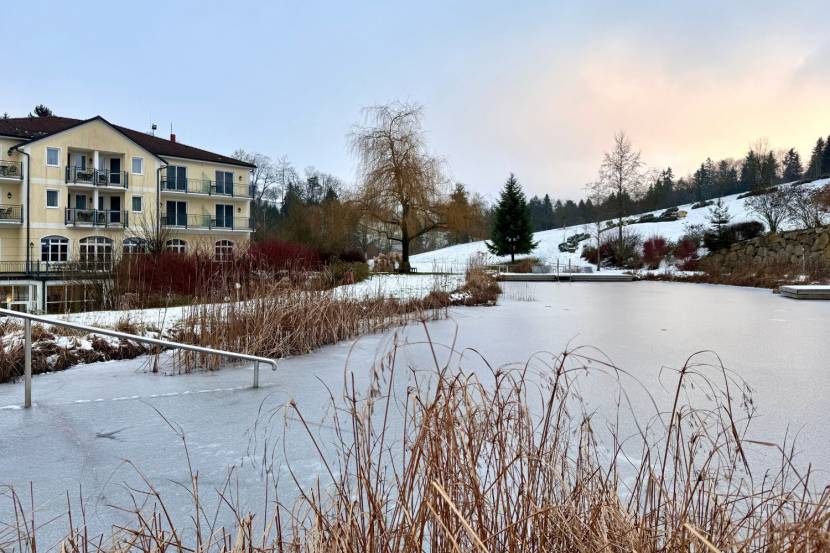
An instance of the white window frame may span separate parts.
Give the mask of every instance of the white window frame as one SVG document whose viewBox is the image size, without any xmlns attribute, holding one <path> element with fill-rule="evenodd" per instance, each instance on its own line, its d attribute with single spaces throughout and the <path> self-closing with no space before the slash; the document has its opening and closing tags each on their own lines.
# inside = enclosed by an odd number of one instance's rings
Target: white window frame
<svg viewBox="0 0 830 553">
<path fill-rule="evenodd" d="M 132 237 L 124 240 L 122 244 L 122 250 L 124 254 L 135 254 L 146 253 L 148 248 L 147 246 L 147 242 L 144 238 Z"/>
<path fill-rule="evenodd" d="M 131 198 L 131 205 L 130 205 L 132 213 L 142 213 L 143 211 L 143 196 L 139 195 L 132 195 Z M 141 209 L 137 210 L 133 209 L 135 208 L 134 200 L 138 198 L 140 205 Z"/>
<path fill-rule="evenodd" d="M 56 189 L 47 189 L 46 192 L 45 204 L 47 209 L 60 209 L 60 191 Z M 53 191 L 56 195 L 57 200 L 57 204 L 53 206 L 49 206 L 49 193 Z"/>
<path fill-rule="evenodd" d="M 41 253 L 40 258 L 41 262 L 52 263 L 61 263 L 68 262 L 71 255 L 71 242 L 67 237 L 56 235 L 41 237 L 40 241 Z M 52 252 L 51 246 L 54 244 L 58 246 L 65 244 L 66 246 L 66 259 L 51 260 Z M 47 257 L 50 259 L 43 260 L 43 249 L 44 241 L 46 241 L 47 247 Z M 58 247 L 58 258 L 61 257 L 60 247 Z"/>
<path fill-rule="evenodd" d="M 169 239 L 165 244 L 165 251 L 168 251 L 179 254 L 185 254 L 187 249 L 187 241 L 180 239 Z"/>
<path fill-rule="evenodd" d="M 103 236 L 90 236 L 82 238 L 78 242 L 78 259 L 83 262 L 108 262 L 112 261 L 113 253 L 115 246 L 114 242 L 111 238 Z"/>
<path fill-rule="evenodd" d="M 144 157 L 134 156 L 131 159 L 131 173 L 135 175 L 143 175 L 144 163 Z M 136 159 L 140 162 L 140 171 L 138 172 L 135 171 L 135 164 Z"/>
<path fill-rule="evenodd" d="M 235 248 L 235 244 L 233 241 L 224 239 L 216 241 L 214 245 L 214 258 L 218 261 L 229 261 L 233 259 Z"/>
<path fill-rule="evenodd" d="M 47 146 L 45 150 L 45 158 L 46 166 L 51 167 L 60 167 L 61 151 L 61 147 L 55 147 Z M 57 150 L 57 164 L 49 164 L 49 150 Z"/>
</svg>

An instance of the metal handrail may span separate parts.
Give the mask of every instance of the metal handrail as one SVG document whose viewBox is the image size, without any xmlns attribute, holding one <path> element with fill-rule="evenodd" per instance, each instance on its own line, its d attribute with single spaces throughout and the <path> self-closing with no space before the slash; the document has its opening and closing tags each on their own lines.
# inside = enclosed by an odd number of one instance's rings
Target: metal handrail
<svg viewBox="0 0 830 553">
<path fill-rule="evenodd" d="M 9 160 L 0 160 L 0 177 L 15 179 L 22 179 L 22 162 Z"/>
<path fill-rule="evenodd" d="M 65 327 L 83 331 L 92 334 L 97 334 L 146 343 L 170 349 L 180 349 L 200 353 L 217 355 L 255 362 L 252 388 L 259 388 L 259 363 L 265 363 L 271 365 L 273 371 L 277 369 L 277 364 L 275 360 L 257 356 L 214 349 L 147 337 L 58 320 L 0 308 L 0 316 L 12 317 L 24 319 L 24 339 L 25 343 L 24 376 L 25 381 L 24 400 L 24 407 L 31 407 L 32 368 L 31 363 L 32 348 L 31 325 L 33 321 L 45 324 Z"/>
<path fill-rule="evenodd" d="M 233 183 L 221 186 L 215 181 L 207 179 L 197 179 L 193 178 L 169 180 L 166 176 L 161 176 L 161 192 L 175 192 L 193 194 L 200 194 L 213 196 L 230 197 L 251 199 L 254 195 L 254 191 L 251 185 Z"/>
</svg>

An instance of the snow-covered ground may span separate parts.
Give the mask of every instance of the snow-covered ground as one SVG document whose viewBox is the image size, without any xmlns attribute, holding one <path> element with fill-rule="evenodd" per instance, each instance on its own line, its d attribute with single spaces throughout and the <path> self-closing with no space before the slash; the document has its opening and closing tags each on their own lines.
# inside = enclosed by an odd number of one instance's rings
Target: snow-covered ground
<svg viewBox="0 0 830 553">
<path fill-rule="evenodd" d="M 376 298 L 381 297 L 394 298 L 402 300 L 423 298 L 433 290 L 451 292 L 463 284 L 463 275 L 420 275 L 378 274 L 358 283 L 335 288 L 333 292 L 336 297 L 345 298 Z M 49 316 L 50 318 L 94 326 L 115 327 L 121 320 L 163 332 L 174 326 L 192 311 L 193 306 L 174 306 L 176 307 L 109 311 L 97 311 Z"/>
<path fill-rule="evenodd" d="M 498 257 L 488 254 L 484 241 L 479 241 L 449 247 L 412 256 L 411 265 L 419 271 L 436 271 L 463 272 L 472 256 L 484 256 L 489 264 L 509 261 L 509 257 Z M 594 225 L 579 225 L 534 233 L 534 239 L 540 243 L 531 255 L 539 258 L 542 262 L 555 267 L 558 261 L 560 268 L 585 266 L 589 265 L 580 256 L 583 244 L 591 244 L 591 240 L 582 242 L 575 253 L 560 252 L 558 246 L 570 236 L 580 233 L 592 233 Z M 692 204 L 676 206 L 687 213 L 686 217 L 676 221 L 632 224 L 625 227 L 646 239 L 654 235 L 659 235 L 669 240 L 676 240 L 685 234 L 687 226 L 693 224 L 708 225 L 709 208 L 691 209 Z M 752 214 L 746 205 L 746 199 L 738 199 L 738 195 L 731 195 L 723 198 L 734 223 L 750 220 L 759 220 L 757 216 Z M 830 179 L 824 179 L 805 185 L 815 187 L 830 183 Z M 644 213 L 627 217 L 629 219 L 636 219 Z M 651 213 L 657 216 L 665 210 L 658 210 Z"/>
</svg>

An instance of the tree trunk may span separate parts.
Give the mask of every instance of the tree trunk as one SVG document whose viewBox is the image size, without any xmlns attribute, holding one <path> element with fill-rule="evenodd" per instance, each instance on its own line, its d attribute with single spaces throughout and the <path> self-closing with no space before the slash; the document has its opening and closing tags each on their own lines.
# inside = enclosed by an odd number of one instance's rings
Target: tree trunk
<svg viewBox="0 0 830 553">
<path fill-rule="evenodd" d="M 409 256 L 410 244 L 408 238 L 404 238 L 402 242 L 402 250 L 401 261 L 399 269 L 399 272 L 404 273 L 408 273 L 412 270 L 409 261 Z"/>
</svg>

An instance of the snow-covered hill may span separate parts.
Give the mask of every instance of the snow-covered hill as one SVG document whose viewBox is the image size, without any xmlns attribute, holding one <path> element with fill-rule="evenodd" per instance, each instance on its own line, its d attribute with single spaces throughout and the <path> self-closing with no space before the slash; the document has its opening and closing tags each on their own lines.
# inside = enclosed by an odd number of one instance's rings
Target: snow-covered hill
<svg viewBox="0 0 830 553">
<path fill-rule="evenodd" d="M 475 255 L 486 255 L 489 262 L 495 263 L 508 261 L 509 257 L 497 257 L 488 254 L 484 241 L 479 241 L 444 248 L 416 255 L 411 257 L 411 265 L 420 272 L 434 271 L 460 272 L 465 269 L 470 258 Z M 556 266 L 558 260 L 560 267 L 589 265 L 580 256 L 582 246 L 596 241 L 588 240 L 581 243 L 574 253 L 560 252 L 558 246 L 570 236 L 579 233 L 592 233 L 593 229 L 588 225 L 579 225 L 564 228 L 537 232 L 533 235 L 539 244 L 531 255 L 538 258 L 544 263 Z M 708 225 L 709 208 L 690 209 L 692 204 L 678 205 L 679 210 L 687 212 L 686 217 L 675 221 L 631 224 L 625 228 L 638 233 L 644 240 L 657 234 L 669 240 L 676 240 L 686 233 L 686 226 L 693 224 Z M 738 194 L 722 198 L 727 207 L 734 223 L 750 220 L 759 220 L 749 210 L 745 204 L 746 199 L 738 199 Z M 818 187 L 830 183 L 830 179 L 823 179 L 802 186 Z M 651 213 L 657 216 L 665 210 L 658 210 Z M 636 219 L 645 214 L 628 217 L 628 219 Z"/>
</svg>

